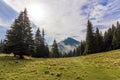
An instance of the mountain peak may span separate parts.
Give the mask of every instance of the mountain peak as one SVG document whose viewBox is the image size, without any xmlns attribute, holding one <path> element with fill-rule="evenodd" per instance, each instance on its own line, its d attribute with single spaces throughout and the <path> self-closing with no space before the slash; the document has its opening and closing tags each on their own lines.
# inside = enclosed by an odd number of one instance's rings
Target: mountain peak
<svg viewBox="0 0 120 80">
<path fill-rule="evenodd" d="M 63 53 L 67 53 L 71 51 L 72 49 L 72 51 L 80 45 L 80 42 L 70 37 L 69 37 L 64 40 L 58 43 L 59 52 L 60 51 Z"/>
<path fill-rule="evenodd" d="M 67 38 L 63 41 L 62 42 L 66 45 L 76 45 L 80 44 L 80 42 L 70 37 Z"/>
</svg>

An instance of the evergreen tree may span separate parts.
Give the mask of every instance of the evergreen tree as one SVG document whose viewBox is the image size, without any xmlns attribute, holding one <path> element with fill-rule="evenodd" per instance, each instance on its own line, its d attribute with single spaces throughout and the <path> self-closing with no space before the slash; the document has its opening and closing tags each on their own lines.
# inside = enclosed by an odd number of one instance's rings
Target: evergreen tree
<svg viewBox="0 0 120 80">
<path fill-rule="evenodd" d="M 81 41 L 80 50 L 80 55 L 84 55 L 83 54 L 85 50 L 85 43 L 86 45 L 85 41 Z"/>
<path fill-rule="evenodd" d="M 95 48 L 95 52 L 101 52 L 103 49 L 103 41 L 102 32 L 101 35 L 98 28 L 96 29 L 95 40 L 95 46 L 94 44 Z"/>
<path fill-rule="evenodd" d="M 112 44 L 113 34 L 112 28 L 109 28 L 107 32 L 105 32 L 104 37 L 104 50 L 107 51 L 113 49 L 111 48 Z"/>
<path fill-rule="evenodd" d="M 94 51 L 94 37 L 92 29 L 92 24 L 88 19 L 87 29 L 86 40 L 86 44 L 85 48 L 84 55 L 93 53 Z"/>
<path fill-rule="evenodd" d="M 116 34 L 117 42 L 116 40 L 117 44 L 117 49 L 119 49 L 120 47 L 120 25 L 118 21 L 117 24 Z"/>
<path fill-rule="evenodd" d="M 45 44 L 45 38 L 44 37 L 45 33 L 44 32 L 44 28 L 42 31 L 42 35 L 40 32 L 39 28 L 38 28 L 35 35 L 35 54 L 34 52 L 33 57 L 49 57 L 49 49 L 47 44 Z"/>
<path fill-rule="evenodd" d="M 119 49 L 120 47 L 120 35 L 119 37 L 120 31 L 120 25 L 118 21 L 116 26 L 117 26 L 116 28 L 113 24 L 112 29 L 113 33 L 112 46 L 113 49 Z"/>
<path fill-rule="evenodd" d="M 117 30 L 114 25 L 112 25 L 113 30 L 113 34 L 112 43 L 112 47 L 111 45 L 112 49 L 117 49 Z"/>
<path fill-rule="evenodd" d="M 59 57 L 59 53 L 58 46 L 56 40 L 54 40 L 52 47 L 52 57 Z"/>
<path fill-rule="evenodd" d="M 0 53 L 3 53 L 4 51 L 4 43 L 2 39 L 0 42 Z"/>
<path fill-rule="evenodd" d="M 2 44 L 3 44 L 1 39 L 0 44 L 0 53 L 2 53 Z"/>
<path fill-rule="evenodd" d="M 76 50 L 77 56 L 81 56 L 81 45 L 77 47 Z"/>
<path fill-rule="evenodd" d="M 44 39 L 45 35 L 44 28 L 42 31 L 42 36 L 41 40 L 42 38 L 41 43 L 41 53 L 42 57 L 46 57 L 45 51 L 46 53 L 45 48 L 45 37 Z"/>
<path fill-rule="evenodd" d="M 66 56 L 69 57 L 73 57 L 74 55 L 73 56 L 74 52 L 75 51 L 70 51 L 68 55 Z"/>
<path fill-rule="evenodd" d="M 45 48 L 45 57 L 50 57 L 50 54 L 48 45 L 46 45 Z"/>
<path fill-rule="evenodd" d="M 42 38 L 39 28 L 38 28 L 35 35 L 35 53 L 31 55 L 34 57 L 41 57 L 41 42 L 42 42 L 41 38 Z"/>
<path fill-rule="evenodd" d="M 79 54 L 78 54 L 76 49 L 73 50 L 73 55 L 71 57 L 75 56 L 79 56 Z"/>
<path fill-rule="evenodd" d="M 17 20 L 16 18 L 15 21 L 11 27 L 11 29 L 7 31 L 7 35 L 6 36 L 7 38 L 6 43 L 6 47 L 8 48 L 6 48 L 9 53 L 14 53 L 16 55 L 20 55 L 18 56 L 22 59 L 24 58 L 23 55 L 30 55 L 33 50 L 32 51 L 33 47 L 33 42 L 32 33 L 30 25 L 30 23 L 29 19 L 27 15 L 27 11 L 25 8 L 24 12 L 21 12 Z"/>
<path fill-rule="evenodd" d="M 85 55 L 82 53 L 84 53 L 85 47 L 85 41 L 81 41 L 80 46 L 78 46 L 76 50 L 77 56 Z"/>
</svg>

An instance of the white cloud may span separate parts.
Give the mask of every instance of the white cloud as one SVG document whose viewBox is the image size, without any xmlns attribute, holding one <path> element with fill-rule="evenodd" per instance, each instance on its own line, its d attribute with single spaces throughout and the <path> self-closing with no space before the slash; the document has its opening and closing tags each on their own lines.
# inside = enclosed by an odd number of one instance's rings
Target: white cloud
<svg viewBox="0 0 120 80">
<path fill-rule="evenodd" d="M 86 17 L 80 16 L 81 11 L 80 8 L 84 3 L 86 0 L 83 1 L 79 0 L 68 0 L 70 1 L 66 0 L 4 0 L 4 1 L 17 11 L 19 12 L 25 8 L 23 7 L 28 7 L 30 4 L 32 8 L 33 3 L 34 4 L 39 4 L 44 10 L 45 16 L 43 20 L 42 18 L 38 16 L 39 18 L 35 19 L 37 18 L 31 17 L 31 19 L 37 26 L 41 28 L 42 27 L 44 27 L 48 35 L 52 37 L 57 39 L 58 41 L 62 40 L 67 37 L 72 36 L 78 36 L 77 39 L 80 40 L 85 38 L 83 37 L 85 36 L 81 35 L 80 31 L 85 28 L 84 24 L 86 23 Z M 38 11 L 40 15 L 40 11 L 39 10 L 42 10 L 40 9 L 38 9 Z"/>
<path fill-rule="evenodd" d="M 36 13 L 35 17 L 31 16 L 31 13 L 34 14 L 34 13 L 30 12 L 32 13 L 29 12 L 31 21 L 33 21 L 37 26 L 41 28 L 45 28 L 45 30 L 47 34 L 47 36 L 57 39 L 59 41 L 60 41 L 67 37 L 75 36 L 77 36 L 73 38 L 76 38 L 78 40 L 85 39 L 85 33 L 82 32 L 82 30 L 86 29 L 86 27 L 87 19 L 91 19 L 91 20 L 95 26 L 96 25 L 112 26 L 110 25 L 114 23 L 117 22 L 115 21 L 120 19 L 120 8 L 119 6 L 120 0 L 3 0 L 8 4 L 18 12 L 19 12 L 25 8 L 26 7 L 31 9 L 33 5 L 38 4 L 39 4 L 39 8 L 35 8 L 37 9 L 35 11 Z M 101 30 L 104 32 L 105 30 L 106 29 Z M 37 16 L 38 14 L 38 18 Z"/>
</svg>

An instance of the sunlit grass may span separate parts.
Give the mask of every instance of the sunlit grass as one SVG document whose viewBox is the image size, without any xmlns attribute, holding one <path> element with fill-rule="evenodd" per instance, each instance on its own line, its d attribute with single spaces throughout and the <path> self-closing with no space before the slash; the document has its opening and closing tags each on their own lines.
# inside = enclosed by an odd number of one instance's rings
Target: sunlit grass
<svg viewBox="0 0 120 80">
<path fill-rule="evenodd" d="M 46 59 L 42 58 L 32 58 L 30 57 L 23 60 L 19 60 L 15 58 L 10 55 L 0 54 L 0 80 L 120 80 L 120 50 L 116 50 L 114 51 L 107 52 L 103 53 L 100 53 L 86 56 L 67 58 L 44 58 Z"/>
</svg>

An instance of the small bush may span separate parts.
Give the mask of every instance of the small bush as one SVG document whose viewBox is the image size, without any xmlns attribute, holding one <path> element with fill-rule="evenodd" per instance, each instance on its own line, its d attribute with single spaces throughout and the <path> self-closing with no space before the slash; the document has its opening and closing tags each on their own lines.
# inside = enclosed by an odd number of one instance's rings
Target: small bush
<svg viewBox="0 0 120 80">
<path fill-rule="evenodd" d="M 47 70 L 43 73 L 48 74 L 51 72 L 48 70 Z"/>
<path fill-rule="evenodd" d="M 15 61 L 15 63 L 18 63 L 18 61 Z"/>
<path fill-rule="evenodd" d="M 85 80 L 83 78 L 79 77 L 77 77 L 76 80 Z"/>
<path fill-rule="evenodd" d="M 62 75 L 62 73 L 57 73 L 56 75 L 57 77 L 61 77 Z"/>
<path fill-rule="evenodd" d="M 52 72 L 49 74 L 54 75 L 54 73 Z"/>
</svg>

